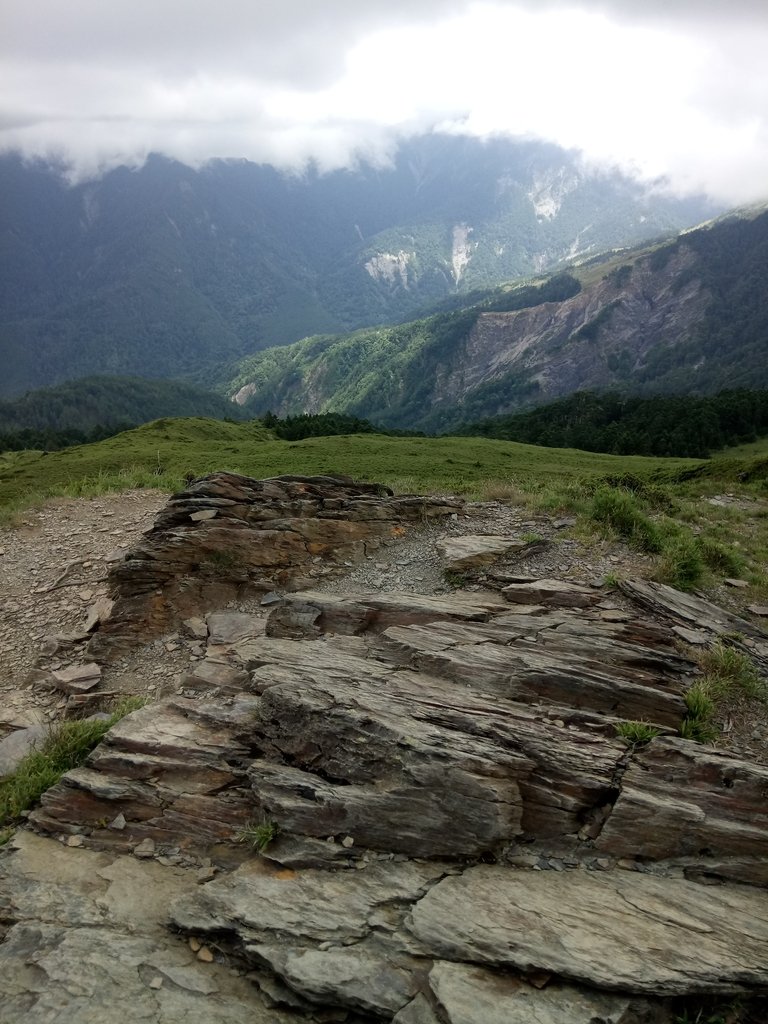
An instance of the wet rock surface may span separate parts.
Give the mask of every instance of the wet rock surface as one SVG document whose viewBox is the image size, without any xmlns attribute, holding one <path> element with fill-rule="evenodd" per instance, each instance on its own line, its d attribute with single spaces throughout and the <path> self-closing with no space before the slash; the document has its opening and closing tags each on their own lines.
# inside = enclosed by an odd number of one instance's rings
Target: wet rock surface
<svg viewBox="0 0 768 1024">
<path fill-rule="evenodd" d="M 217 604 L 204 588 L 157 651 L 188 668 L 177 676 L 171 693 L 118 722 L 87 761 L 47 792 L 28 824 L 0 859 L 4 1021 L 120 1021 L 127 998 L 141 1021 L 390 1021 L 394 1024 L 596 1024 L 673 1024 L 687 998 L 740 999 L 760 1022 L 768 989 L 768 823 L 765 815 L 768 769 L 748 759 L 679 738 L 684 693 L 699 671 L 680 642 L 680 629 L 697 629 L 705 644 L 733 623 L 733 614 L 646 583 L 617 592 L 592 584 L 598 566 L 564 582 L 549 550 L 536 554 L 511 545 L 459 591 L 443 579 L 435 523 L 443 536 L 470 534 L 477 523 L 444 502 L 434 525 L 418 523 L 326 576 L 310 576 L 311 588 L 274 585 L 250 598 Z M 632 745 L 617 737 L 618 722 L 641 719 L 660 730 L 651 743 Z M 509 509 L 504 522 L 483 521 L 492 539 L 533 532 L 520 515 Z M 767 638 L 753 624 L 740 634 L 759 665 Z M 107 664 L 97 692 L 111 685 L 116 666 Z M 203 531 L 219 516 L 191 520 Z"/>
</svg>

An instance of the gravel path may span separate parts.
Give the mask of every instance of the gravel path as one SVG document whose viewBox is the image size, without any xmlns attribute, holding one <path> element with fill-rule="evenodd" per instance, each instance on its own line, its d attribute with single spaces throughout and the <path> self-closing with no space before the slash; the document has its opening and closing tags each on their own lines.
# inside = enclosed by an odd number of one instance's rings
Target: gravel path
<svg viewBox="0 0 768 1024">
<path fill-rule="evenodd" d="M 46 695 L 29 688 L 41 659 L 49 670 L 66 664 L 75 649 L 64 639 L 81 630 L 89 606 L 99 597 L 106 595 L 106 578 L 111 554 L 121 553 L 137 542 L 168 498 L 164 492 L 137 490 L 101 496 L 97 499 L 70 499 L 56 501 L 26 513 L 19 528 L 0 531 L 0 724 L 25 724 L 31 713 L 34 720 L 41 710 L 47 717 L 55 717 L 58 705 L 64 706 L 60 696 Z"/>
</svg>

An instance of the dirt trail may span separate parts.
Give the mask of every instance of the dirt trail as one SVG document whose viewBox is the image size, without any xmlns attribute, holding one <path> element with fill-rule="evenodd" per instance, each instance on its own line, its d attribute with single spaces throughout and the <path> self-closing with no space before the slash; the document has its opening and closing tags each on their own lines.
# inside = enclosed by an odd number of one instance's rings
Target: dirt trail
<svg viewBox="0 0 768 1024">
<path fill-rule="evenodd" d="M 15 717 L 28 715 L 30 710 L 39 709 L 53 718 L 62 697 L 38 693 L 25 687 L 42 655 L 47 669 L 66 663 L 74 650 L 62 638 L 82 629 L 88 609 L 99 596 L 107 595 L 106 582 L 110 555 L 122 553 L 138 541 L 168 497 L 161 491 L 135 490 L 89 499 L 60 499 L 26 513 L 19 528 L 0 531 L 0 717 L 0 723 L 15 724 Z"/>
</svg>

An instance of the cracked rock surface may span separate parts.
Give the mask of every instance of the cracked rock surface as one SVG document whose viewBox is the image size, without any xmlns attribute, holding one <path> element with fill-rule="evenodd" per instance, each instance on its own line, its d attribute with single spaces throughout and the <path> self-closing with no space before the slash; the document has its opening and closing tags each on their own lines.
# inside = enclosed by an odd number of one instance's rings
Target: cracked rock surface
<svg viewBox="0 0 768 1024">
<path fill-rule="evenodd" d="M 674 1024 L 685 998 L 738 998 L 764 1020 L 768 987 L 768 768 L 677 736 L 696 667 L 681 648 L 675 628 L 693 621 L 716 636 L 723 613 L 697 598 L 693 603 L 658 585 L 628 586 L 617 605 L 598 587 L 548 576 L 528 577 L 486 563 L 489 548 L 522 555 L 506 522 L 489 543 L 459 546 L 480 553 L 487 586 L 458 591 L 370 586 L 377 569 L 365 558 L 344 586 L 312 576 L 310 589 L 281 588 L 258 603 L 230 608 L 201 596 L 182 627 L 201 654 L 176 692 L 119 721 L 87 761 L 48 791 L 29 822 L 0 860 L 4 1024 L 121 1020 L 126 999 L 149 1024 L 181 1020 L 438 1024 Z M 614 728 L 625 719 L 645 720 L 660 733 L 647 745 L 628 746 Z M 740 631 L 759 665 L 766 638 L 752 627 Z M 191 520 L 202 537 L 216 517 Z"/>
</svg>

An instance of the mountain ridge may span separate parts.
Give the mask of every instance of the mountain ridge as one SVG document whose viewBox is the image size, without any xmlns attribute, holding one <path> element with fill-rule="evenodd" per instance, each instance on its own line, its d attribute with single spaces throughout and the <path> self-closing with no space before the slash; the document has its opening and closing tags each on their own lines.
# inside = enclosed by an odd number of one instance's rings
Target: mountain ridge
<svg viewBox="0 0 768 1024">
<path fill-rule="evenodd" d="M 140 170 L 116 169 L 100 179 L 69 187 L 49 168 L 10 157 L 0 158 L 0 185 L 7 200 L 0 212 L 0 260 L 9 270 L 0 291 L 0 352 L 8 368 L 0 390 L 5 396 L 95 373 L 195 379 L 198 383 L 225 382 L 230 366 L 248 353 L 309 335 L 404 320 L 455 295 L 539 273 L 573 257 L 672 233 L 717 211 L 701 198 L 682 200 L 657 194 L 617 172 L 589 173 L 576 155 L 548 144 L 497 139 L 486 142 L 436 134 L 404 142 L 389 168 L 361 163 L 355 170 L 291 175 L 243 161 L 216 161 L 198 170 L 154 156 Z"/>
<path fill-rule="evenodd" d="M 487 302 L 460 312 L 390 328 L 376 328 L 339 338 L 317 338 L 252 357 L 233 381 L 230 391 L 257 414 L 268 407 L 278 415 L 339 410 L 390 426 L 432 430 L 449 429 L 469 420 L 509 413 L 580 391 L 615 387 L 634 393 L 713 393 L 724 388 L 759 388 L 768 385 L 768 211 L 749 218 L 726 218 L 649 249 L 615 254 L 610 261 L 571 269 L 584 283 L 580 290 L 551 302 L 543 291 L 517 309 L 489 308 Z M 343 375 L 345 384 L 335 389 L 326 385 Z"/>
</svg>

